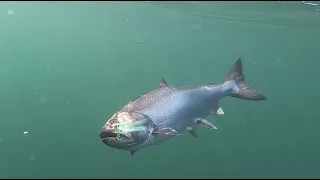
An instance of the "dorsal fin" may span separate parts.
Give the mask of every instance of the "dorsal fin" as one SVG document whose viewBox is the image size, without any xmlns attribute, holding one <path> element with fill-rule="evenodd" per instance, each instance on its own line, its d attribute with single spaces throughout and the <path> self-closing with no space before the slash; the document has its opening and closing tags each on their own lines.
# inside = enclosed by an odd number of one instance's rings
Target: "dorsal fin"
<svg viewBox="0 0 320 180">
<path fill-rule="evenodd" d="M 160 82 L 160 87 L 167 86 L 167 84 L 164 78 L 162 78 Z"/>
</svg>

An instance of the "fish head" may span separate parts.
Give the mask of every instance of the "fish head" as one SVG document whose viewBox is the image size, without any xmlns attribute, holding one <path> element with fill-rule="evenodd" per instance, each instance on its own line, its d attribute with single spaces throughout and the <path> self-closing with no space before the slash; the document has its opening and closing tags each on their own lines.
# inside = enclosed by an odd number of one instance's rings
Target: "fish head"
<svg viewBox="0 0 320 180">
<path fill-rule="evenodd" d="M 101 138 L 103 143 L 112 148 L 128 150 L 138 146 L 144 143 L 150 136 L 154 125 L 152 121 L 146 116 L 137 112 L 125 112 L 121 111 L 114 114 L 106 123 L 102 128 L 99 134 L 100 138 Z"/>
</svg>

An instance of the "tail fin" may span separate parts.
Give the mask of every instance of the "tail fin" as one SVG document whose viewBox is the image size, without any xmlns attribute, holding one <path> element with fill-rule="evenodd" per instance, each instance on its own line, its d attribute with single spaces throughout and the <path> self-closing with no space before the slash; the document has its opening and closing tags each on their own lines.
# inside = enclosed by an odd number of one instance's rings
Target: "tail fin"
<svg viewBox="0 0 320 180">
<path fill-rule="evenodd" d="M 231 80 L 235 80 L 234 81 L 238 87 L 240 89 L 236 92 L 233 92 L 230 96 L 248 100 L 258 101 L 262 100 L 266 100 L 267 98 L 261 94 L 258 93 L 254 91 L 252 87 L 248 85 L 245 81 L 245 78 L 242 71 L 242 63 L 241 58 L 239 58 L 232 67 L 229 71 L 227 75 L 224 80 L 224 82 Z"/>
</svg>

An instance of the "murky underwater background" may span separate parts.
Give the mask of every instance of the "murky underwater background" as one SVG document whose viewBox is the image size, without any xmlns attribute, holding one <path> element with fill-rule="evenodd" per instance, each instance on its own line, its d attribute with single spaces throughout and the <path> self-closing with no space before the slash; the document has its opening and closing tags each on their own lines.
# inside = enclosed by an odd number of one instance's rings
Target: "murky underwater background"
<svg viewBox="0 0 320 180">
<path fill-rule="evenodd" d="M 0 178 L 277 178 L 315 178 L 320 176 L 320 147 L 319 84 L 320 11 L 316 2 L 145 2 L 0 2 Z M 158 86 L 160 80 L 163 76 L 170 85 L 200 85 L 208 83 L 220 83 L 231 66 L 238 57 L 242 58 L 246 78 L 257 90 L 268 97 L 267 101 L 254 102 L 233 98 L 225 98 L 220 103 L 225 112 L 223 116 L 206 118 L 219 128 L 214 131 L 199 127 L 197 140 L 186 133 L 182 136 L 152 147 L 140 150 L 132 157 L 129 152 L 109 148 L 101 142 L 98 134 L 101 127 L 116 111 L 133 98 Z"/>
</svg>

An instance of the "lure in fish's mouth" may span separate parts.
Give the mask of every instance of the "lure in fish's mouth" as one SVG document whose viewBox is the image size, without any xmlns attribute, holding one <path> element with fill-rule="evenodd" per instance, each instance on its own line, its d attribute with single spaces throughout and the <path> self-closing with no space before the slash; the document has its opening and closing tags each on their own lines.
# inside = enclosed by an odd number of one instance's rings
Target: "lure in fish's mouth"
<svg viewBox="0 0 320 180">
<path fill-rule="evenodd" d="M 104 141 L 114 141 L 121 140 L 121 138 L 124 139 L 131 140 L 131 138 L 132 138 L 130 134 L 126 133 L 123 133 L 118 127 L 120 126 L 116 126 L 116 128 L 112 129 L 105 128 L 104 130 L 101 130 L 99 135 L 103 142 Z"/>
<path fill-rule="evenodd" d="M 134 146 L 138 145 L 144 142 L 149 138 L 150 132 L 150 128 L 153 124 L 147 117 L 141 114 L 134 112 L 117 112 L 111 117 L 103 127 L 99 134 L 100 138 L 101 138 L 102 142 L 108 146 L 119 149 L 129 149 Z"/>
</svg>

